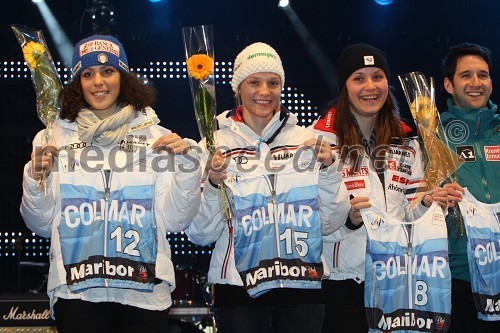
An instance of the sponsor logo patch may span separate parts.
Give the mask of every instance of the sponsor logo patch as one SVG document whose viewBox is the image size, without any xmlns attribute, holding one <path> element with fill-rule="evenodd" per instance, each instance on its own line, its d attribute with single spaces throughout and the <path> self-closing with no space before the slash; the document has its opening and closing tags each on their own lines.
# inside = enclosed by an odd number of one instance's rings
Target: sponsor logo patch
<svg viewBox="0 0 500 333">
<path fill-rule="evenodd" d="M 154 124 L 154 122 L 151 118 L 150 120 L 147 120 L 144 122 L 135 126 L 131 127 L 130 130 L 133 131 L 150 126 Z"/>
<path fill-rule="evenodd" d="M 118 45 L 110 41 L 104 40 L 92 40 L 80 45 L 79 52 L 80 57 L 86 54 L 93 52 L 106 52 L 111 53 L 120 58 L 120 49 Z"/>
<path fill-rule="evenodd" d="M 368 167 L 364 166 L 363 166 L 356 170 L 352 168 L 343 168 L 342 171 L 342 177 L 345 178 L 359 176 L 367 176 L 368 174 Z"/>
<path fill-rule="evenodd" d="M 489 161 L 500 161 L 500 145 L 495 145 L 497 146 L 484 146 L 485 156 L 486 160 Z"/>
<path fill-rule="evenodd" d="M 347 189 L 350 190 L 354 190 L 362 188 L 366 188 L 365 181 L 363 180 L 356 180 L 352 181 L 348 181 L 344 182 Z"/>
<path fill-rule="evenodd" d="M 371 65 L 375 65 L 374 59 L 375 58 L 371 55 L 367 56 L 364 56 L 364 65 L 366 66 Z"/>
<path fill-rule="evenodd" d="M 366 215 L 367 218 L 370 226 L 374 230 L 387 227 L 388 224 L 387 223 L 380 215 L 373 213 L 371 213 Z"/>
<path fill-rule="evenodd" d="M 475 162 L 476 160 L 474 146 L 470 145 L 466 145 L 468 146 L 456 146 L 456 150 L 457 156 L 458 154 L 460 158 L 464 159 L 465 162 Z"/>
<path fill-rule="evenodd" d="M 97 57 L 98 62 L 102 64 L 104 64 L 108 62 L 108 56 L 104 53 L 100 53 Z"/>
</svg>

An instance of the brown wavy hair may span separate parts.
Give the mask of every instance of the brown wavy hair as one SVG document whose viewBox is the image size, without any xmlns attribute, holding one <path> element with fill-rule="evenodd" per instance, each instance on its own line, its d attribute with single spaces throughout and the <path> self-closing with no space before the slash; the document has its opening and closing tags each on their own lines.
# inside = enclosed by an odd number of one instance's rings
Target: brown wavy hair
<svg viewBox="0 0 500 333">
<path fill-rule="evenodd" d="M 135 110 L 141 110 L 156 103 L 156 97 L 157 93 L 156 89 L 152 86 L 143 82 L 137 75 L 130 73 L 121 73 L 120 82 L 120 93 L 118 97 L 119 104 L 132 105 Z M 91 107 L 84 98 L 80 80 L 80 76 L 73 78 L 73 79 L 64 89 L 62 108 L 60 115 L 60 119 L 67 119 L 71 122 L 75 121 L 81 109 Z"/>
<path fill-rule="evenodd" d="M 334 127 L 337 138 L 337 142 L 341 160 L 345 163 L 347 158 L 352 162 L 354 170 L 359 167 L 361 150 L 363 149 L 362 138 L 359 127 L 353 119 L 351 115 L 349 98 L 346 86 L 345 84 L 341 91 L 340 96 L 336 105 L 336 115 Z M 385 153 L 389 144 L 394 143 L 394 138 L 398 138 L 400 143 L 403 142 L 405 135 L 399 112 L 399 107 L 393 94 L 389 88 L 388 96 L 380 111 L 376 115 L 374 127 L 376 129 L 375 148 L 371 157 L 375 164 L 375 168 L 382 167 L 381 163 L 384 159 Z"/>
</svg>

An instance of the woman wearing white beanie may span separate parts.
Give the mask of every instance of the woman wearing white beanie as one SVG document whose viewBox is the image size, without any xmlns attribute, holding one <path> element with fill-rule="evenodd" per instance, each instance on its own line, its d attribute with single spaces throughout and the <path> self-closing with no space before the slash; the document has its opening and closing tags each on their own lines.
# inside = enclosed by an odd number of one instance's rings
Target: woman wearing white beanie
<svg viewBox="0 0 500 333">
<path fill-rule="evenodd" d="M 215 317 L 219 333 L 287 332 L 321 332 L 324 305 L 321 296 L 321 279 L 324 273 L 321 256 L 322 234 L 330 234 L 345 222 L 349 206 L 347 194 L 339 173 L 335 173 L 330 146 L 318 140 L 313 132 L 297 125 L 297 117 L 281 105 L 280 97 L 285 77 L 280 57 L 272 47 L 263 43 L 254 43 L 246 48 L 236 57 L 231 84 L 238 104 L 234 109 L 223 112 L 217 118 L 220 129 L 217 133 L 218 151 L 213 157 L 206 152 L 202 156 L 207 162 L 208 181 L 205 183 L 200 211 L 186 232 L 195 244 L 206 245 L 215 242 L 208 277 L 209 282 L 214 284 L 215 298 Z M 229 221 L 225 218 L 219 202 L 219 186 L 222 181 L 226 184 L 231 199 L 234 215 Z"/>
</svg>

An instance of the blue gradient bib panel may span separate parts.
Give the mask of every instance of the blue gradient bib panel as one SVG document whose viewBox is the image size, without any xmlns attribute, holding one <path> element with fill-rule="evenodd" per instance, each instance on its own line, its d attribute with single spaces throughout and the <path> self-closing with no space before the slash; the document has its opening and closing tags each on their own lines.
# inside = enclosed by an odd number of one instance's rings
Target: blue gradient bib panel
<svg viewBox="0 0 500 333">
<path fill-rule="evenodd" d="M 88 171 L 81 167 L 78 163 L 74 163 L 71 171 L 60 172 L 61 222 L 58 228 L 60 238 L 62 258 L 66 272 L 66 280 L 68 287 L 74 294 L 90 288 L 101 287 L 123 288 L 149 292 L 153 290 L 156 267 L 157 247 L 157 235 L 154 208 L 154 174 L 151 169 L 138 164 L 134 162 L 130 167 L 132 172 L 94 171 L 103 177 L 88 177 Z M 138 167 L 142 167 L 141 172 L 137 172 Z"/>
<path fill-rule="evenodd" d="M 448 262 L 448 252 L 447 231 L 443 211 L 437 204 L 433 204 L 420 219 L 410 222 L 404 222 L 393 219 L 375 206 L 361 211 L 368 235 L 365 266 L 365 305 L 370 332 L 446 332 L 449 326 L 451 310 L 451 274 Z"/>
<path fill-rule="evenodd" d="M 470 272 L 472 291 L 479 318 L 486 321 L 496 321 L 500 320 L 500 230 L 499 222 L 500 216 L 500 203 L 491 204 L 487 204 L 480 202 L 465 188 L 465 194 L 462 201 L 459 204 L 460 210 L 463 217 L 467 235 L 467 249 Z"/>
<path fill-rule="evenodd" d="M 255 297 L 271 289 L 282 288 L 320 289 L 323 272 L 321 257 L 322 242 L 321 233 L 321 224 L 318 207 L 318 191 L 319 165 L 315 162 L 311 151 L 299 151 L 295 148 L 287 147 L 288 154 L 295 157 L 282 160 L 273 160 L 265 165 L 256 162 L 253 172 L 245 173 L 230 167 L 228 172 L 229 186 L 233 194 L 233 201 L 235 209 L 234 230 L 234 247 L 236 268 L 239 272 L 245 288 L 250 296 Z"/>
</svg>

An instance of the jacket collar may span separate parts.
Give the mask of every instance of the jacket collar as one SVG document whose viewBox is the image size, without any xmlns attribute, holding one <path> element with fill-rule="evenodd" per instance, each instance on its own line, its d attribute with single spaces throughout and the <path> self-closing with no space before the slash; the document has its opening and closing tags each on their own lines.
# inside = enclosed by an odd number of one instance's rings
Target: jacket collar
<svg viewBox="0 0 500 333">
<path fill-rule="evenodd" d="M 444 112 L 441 116 L 441 120 L 445 125 L 452 120 L 457 119 L 462 121 L 470 127 L 474 127 L 481 126 L 477 129 L 480 131 L 484 128 L 489 127 L 492 122 L 500 123 L 500 114 L 498 111 L 497 106 L 490 101 L 488 101 L 488 105 L 482 108 L 478 109 L 464 109 L 460 108 L 453 104 L 453 100 L 454 99 L 450 98 L 447 100 L 448 112 Z"/>
<path fill-rule="evenodd" d="M 276 137 L 283 128 L 287 126 L 294 126 L 297 124 L 298 120 L 296 116 L 283 106 L 281 106 L 281 111 L 275 113 L 273 117 L 264 129 L 261 136 L 259 136 L 249 127 L 244 122 L 241 114 L 241 110 L 239 107 L 224 112 L 217 117 L 218 123 L 220 128 L 228 128 L 249 143 L 249 144 L 258 146 L 260 142 L 265 142 Z"/>
</svg>

